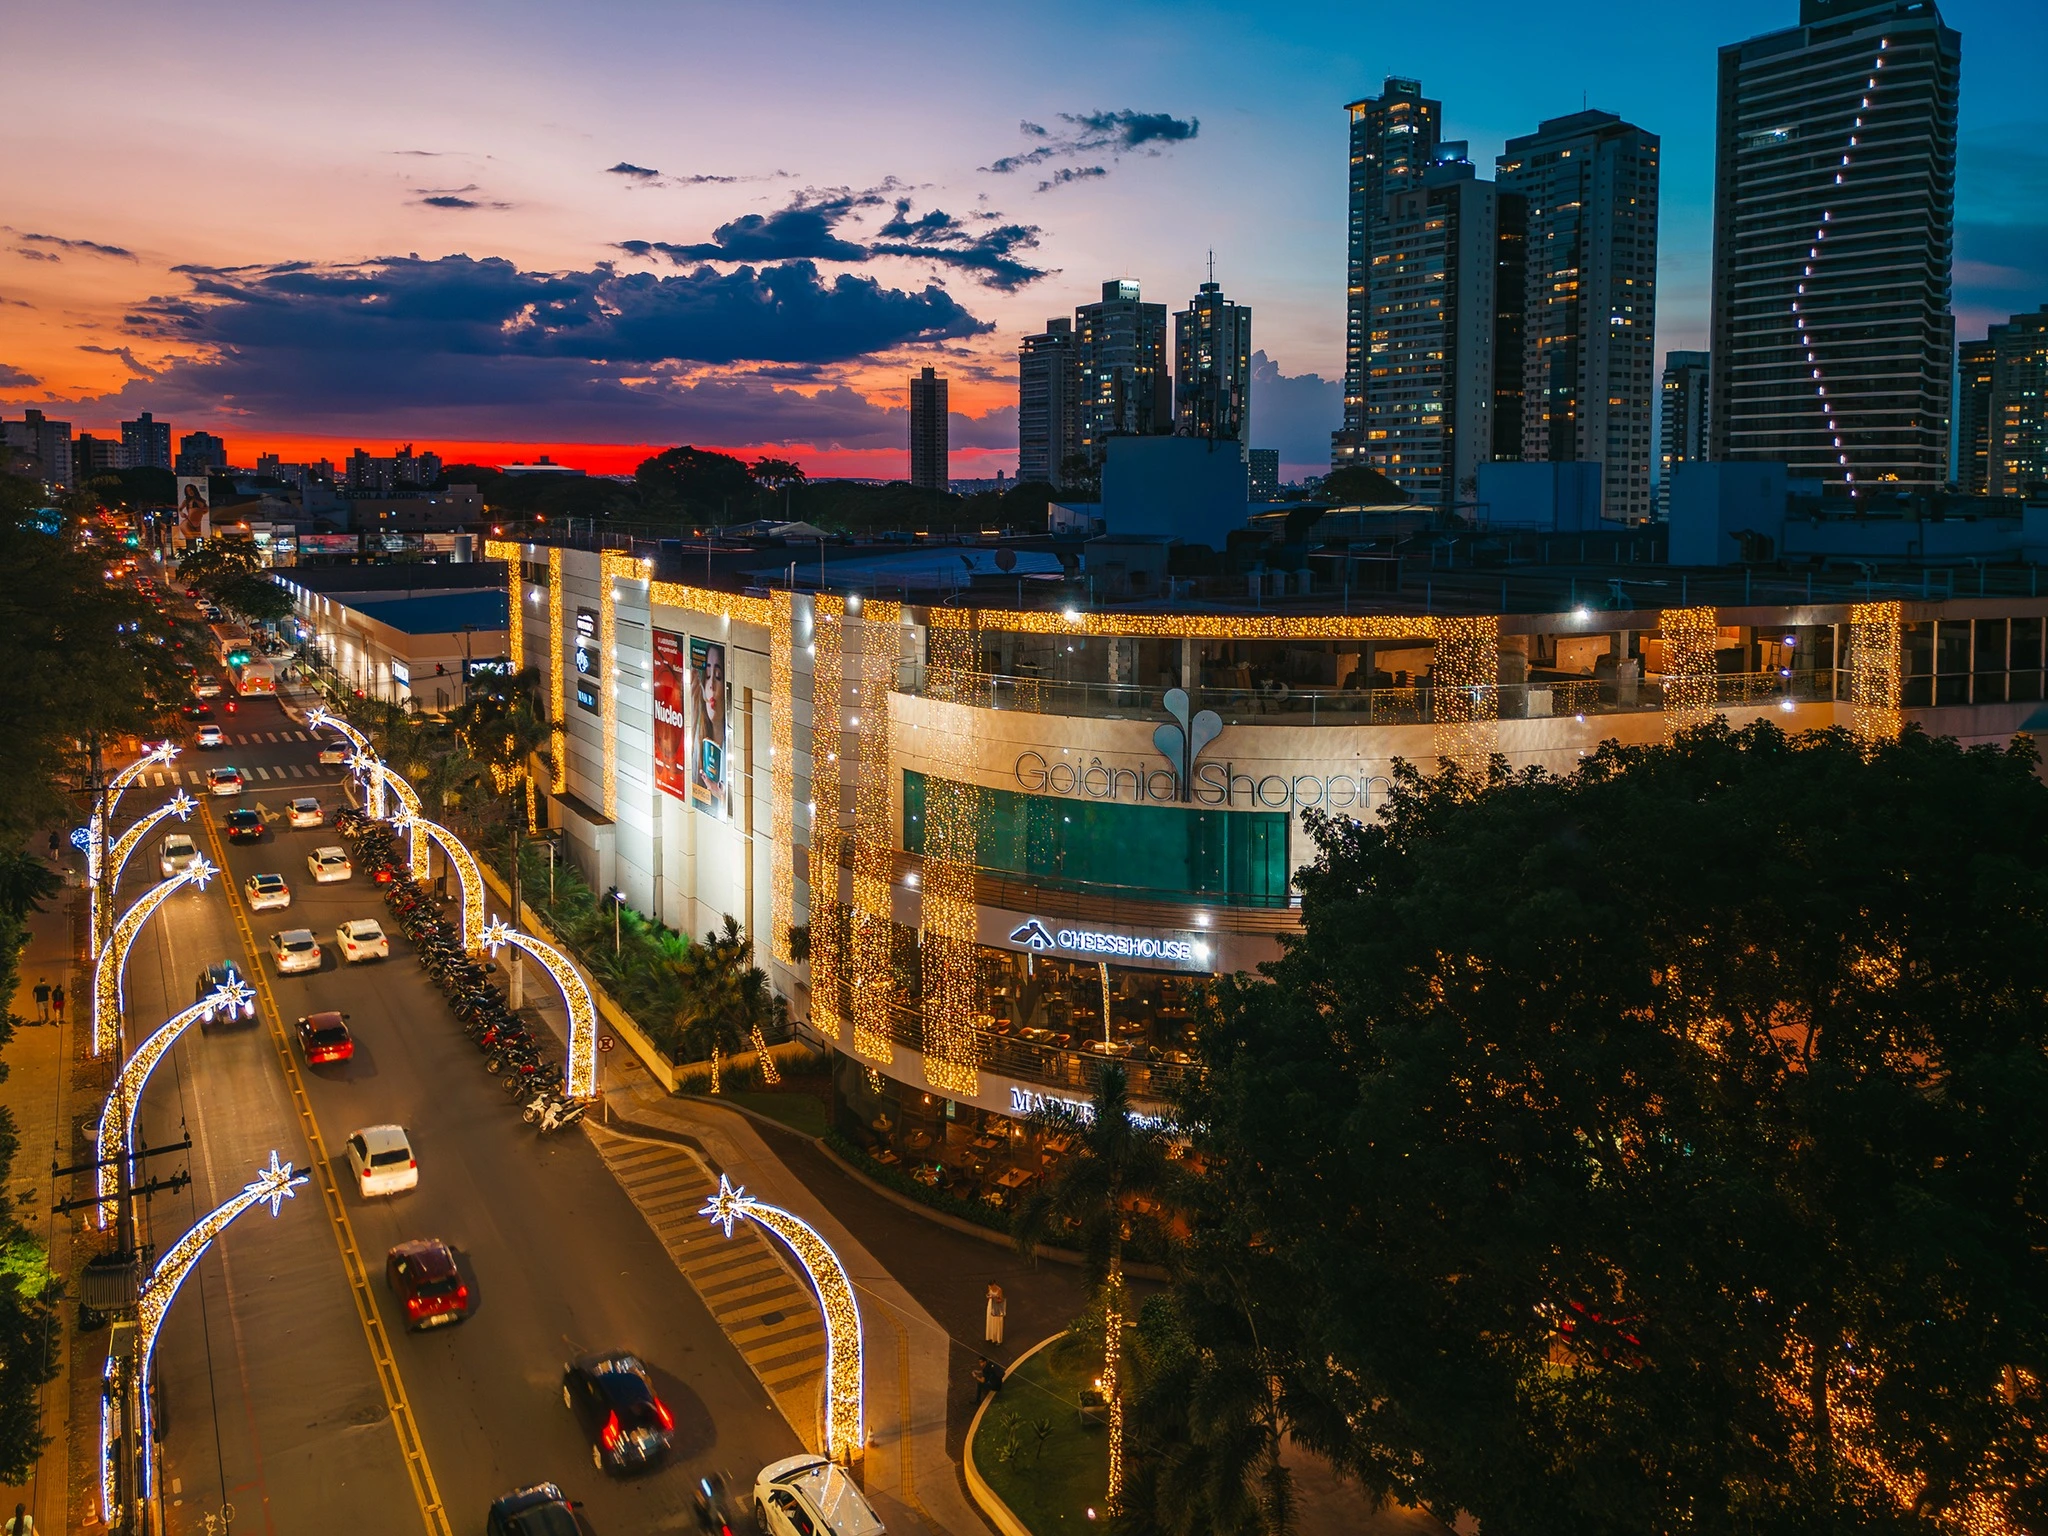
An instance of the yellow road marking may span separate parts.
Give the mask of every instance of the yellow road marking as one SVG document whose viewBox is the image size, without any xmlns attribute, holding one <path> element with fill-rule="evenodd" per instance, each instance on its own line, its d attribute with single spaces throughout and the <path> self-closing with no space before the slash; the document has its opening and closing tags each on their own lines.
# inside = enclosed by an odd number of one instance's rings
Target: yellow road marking
<svg viewBox="0 0 2048 1536">
<path fill-rule="evenodd" d="M 245 908 L 228 868 L 210 805 L 201 802 L 202 819 L 248 962 L 246 975 L 256 992 L 311 1152 L 311 1168 L 341 1253 L 344 1269 L 428 1536 L 453 1536 L 376 1301 L 329 1157 L 284 1026 Z"/>
</svg>

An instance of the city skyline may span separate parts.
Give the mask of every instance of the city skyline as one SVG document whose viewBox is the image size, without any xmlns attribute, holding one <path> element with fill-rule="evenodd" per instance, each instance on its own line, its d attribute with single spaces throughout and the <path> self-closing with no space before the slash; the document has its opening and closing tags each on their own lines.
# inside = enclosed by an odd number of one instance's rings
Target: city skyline
<svg viewBox="0 0 2048 1536">
<path fill-rule="evenodd" d="M 287 24 L 244 25 L 240 6 L 203 7 L 163 60 L 173 75 L 189 52 L 197 90 L 127 97 L 81 75 L 93 53 L 76 40 L 119 25 L 123 7 L 21 20 L 18 48 L 49 62 L 22 83 L 23 148 L 0 173 L 10 212 L 1 262 L 0 411 L 40 405 L 99 436 L 140 412 L 299 459 L 417 438 L 456 460 L 517 447 L 608 470 L 672 441 L 798 456 L 818 474 L 901 474 L 903 374 L 931 363 L 952 378 L 954 473 L 1016 468 L 1016 353 L 1022 338 L 1123 275 L 1175 306 L 1198 289 L 1211 246 L 1226 290 L 1260 314 L 1250 444 L 1280 449 L 1286 477 L 1320 468 L 1342 408 L 1346 102 L 1377 91 L 1389 73 L 1417 78 L 1480 165 L 1539 122 L 1589 106 L 1637 123 L 1664 143 L 1656 353 L 1706 345 L 1717 49 L 1797 22 L 1797 5 L 1774 0 L 1575 36 L 1581 64 L 1525 71 L 1518 61 L 1555 52 L 1542 18 L 1488 6 L 1451 36 L 1416 19 L 1346 29 L 1335 10 L 1213 20 L 1201 52 L 1177 42 L 1164 8 L 1138 8 L 1089 26 L 1128 35 L 1133 47 L 1092 50 L 1052 86 L 995 76 L 970 62 L 1016 46 L 972 17 L 917 45 L 956 69 L 919 108 L 950 117 L 945 135 L 899 133 L 896 107 L 855 81 L 873 40 L 850 18 L 802 13 L 824 49 L 789 65 L 791 93 L 833 104 L 845 128 L 821 145 L 807 117 L 737 95 L 708 65 L 746 21 L 697 18 L 689 41 L 623 9 L 602 10 L 587 37 L 555 38 L 516 6 L 490 26 L 463 4 L 407 16 L 414 46 L 379 63 L 378 113 L 345 84 L 291 101 L 226 85 L 301 60 L 308 38 Z M 2019 5 L 1950 3 L 1942 14 L 1965 37 L 1954 306 L 1962 339 L 2048 295 L 2048 157 L 2024 69 L 2048 38 L 2048 19 Z M 367 286 L 420 320 L 396 352 L 364 332 L 358 299 Z M 379 33 L 372 16 L 350 37 L 320 39 L 319 67 L 343 82 Z M 766 298 L 794 317 L 785 336 L 735 338 L 725 320 Z M 1026 37 L 1049 49 L 1079 18 L 1058 7 L 1035 14 Z M 618 311 L 597 346 L 576 330 L 608 308 Z M 464 327 L 465 305 L 509 323 Z M 507 111 L 540 91 L 547 111 Z"/>
</svg>

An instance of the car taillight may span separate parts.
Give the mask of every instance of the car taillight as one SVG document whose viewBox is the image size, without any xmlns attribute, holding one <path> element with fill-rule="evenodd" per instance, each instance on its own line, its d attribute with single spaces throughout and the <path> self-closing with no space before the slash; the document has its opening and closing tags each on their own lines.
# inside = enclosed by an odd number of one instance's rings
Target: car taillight
<svg viewBox="0 0 2048 1536">
<path fill-rule="evenodd" d="M 670 1412 L 660 1400 L 656 1398 L 653 1406 L 662 1426 L 665 1431 L 672 1431 L 674 1427 L 674 1421 Z"/>
<path fill-rule="evenodd" d="M 469 1293 L 466 1284 L 459 1285 L 456 1294 L 456 1300 L 466 1302 Z"/>
<path fill-rule="evenodd" d="M 416 1159 L 409 1157 L 408 1164 L 409 1169 L 416 1169 Z"/>
<path fill-rule="evenodd" d="M 613 1411 L 604 1427 L 601 1436 L 604 1447 L 608 1450 L 615 1448 L 620 1440 L 620 1429 L 617 1414 Z"/>
<path fill-rule="evenodd" d="M 406 1308 L 409 1314 L 416 1315 L 423 1309 L 424 1303 L 422 1298 L 417 1296 L 409 1296 L 406 1300 Z"/>
</svg>

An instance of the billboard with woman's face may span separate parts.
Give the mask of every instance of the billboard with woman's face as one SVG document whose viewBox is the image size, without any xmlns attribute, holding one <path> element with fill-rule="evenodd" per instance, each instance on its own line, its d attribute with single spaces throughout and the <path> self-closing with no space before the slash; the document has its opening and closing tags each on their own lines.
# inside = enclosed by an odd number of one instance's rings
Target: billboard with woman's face
<svg viewBox="0 0 2048 1536">
<path fill-rule="evenodd" d="M 728 705 L 725 646 L 721 643 L 692 638 L 689 644 L 690 750 L 688 772 L 691 804 L 721 819 L 729 812 L 728 734 Z"/>
<path fill-rule="evenodd" d="M 657 787 L 663 792 L 687 803 L 690 799 L 688 763 L 688 720 L 686 711 L 690 686 L 685 674 L 684 637 L 657 629 L 653 631 L 653 658 L 652 673 L 654 774 Z"/>
</svg>

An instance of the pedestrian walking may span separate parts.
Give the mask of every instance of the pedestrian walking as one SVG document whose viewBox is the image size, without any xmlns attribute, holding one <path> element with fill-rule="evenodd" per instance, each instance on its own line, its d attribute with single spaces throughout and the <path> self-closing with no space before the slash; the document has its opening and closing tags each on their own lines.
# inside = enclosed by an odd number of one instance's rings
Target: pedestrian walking
<svg viewBox="0 0 2048 1536">
<path fill-rule="evenodd" d="M 1000 1346 L 1004 1341 L 1004 1327 L 1007 1305 L 1002 1288 L 997 1283 L 989 1283 L 987 1290 L 985 1313 L 985 1342 Z"/>
<path fill-rule="evenodd" d="M 50 1005 L 52 990 L 46 979 L 40 977 L 32 992 L 38 1011 L 38 1022 L 46 1024 L 50 1022 Z"/>
<path fill-rule="evenodd" d="M 55 1023 L 61 1025 L 65 999 L 64 990 L 60 982 L 51 991 L 51 1006 Z"/>
<path fill-rule="evenodd" d="M 53 862 L 61 861 L 61 844 L 59 834 L 53 830 L 48 837 L 49 856 Z"/>
<path fill-rule="evenodd" d="M 984 1398 L 999 1394 L 1005 1377 L 1004 1369 L 998 1362 L 984 1357 L 976 1373 L 976 1391 L 975 1408 L 979 1408 Z"/>
<path fill-rule="evenodd" d="M 5 1536 L 33 1536 L 34 1526 L 33 1517 L 26 1513 L 25 1503 L 17 1503 L 15 1513 L 6 1523 L 4 1529 Z"/>
</svg>

